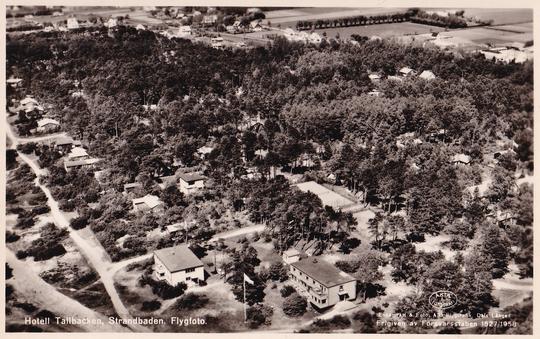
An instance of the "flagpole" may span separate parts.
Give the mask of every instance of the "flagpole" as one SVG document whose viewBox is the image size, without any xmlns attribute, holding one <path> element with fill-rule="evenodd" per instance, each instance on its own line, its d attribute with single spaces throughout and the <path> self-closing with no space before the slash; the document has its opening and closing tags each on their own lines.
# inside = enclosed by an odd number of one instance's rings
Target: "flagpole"
<svg viewBox="0 0 540 339">
<path fill-rule="evenodd" d="M 246 288 L 245 273 L 244 275 L 243 284 L 244 302 L 244 322 L 247 322 L 247 317 L 246 300 Z"/>
</svg>

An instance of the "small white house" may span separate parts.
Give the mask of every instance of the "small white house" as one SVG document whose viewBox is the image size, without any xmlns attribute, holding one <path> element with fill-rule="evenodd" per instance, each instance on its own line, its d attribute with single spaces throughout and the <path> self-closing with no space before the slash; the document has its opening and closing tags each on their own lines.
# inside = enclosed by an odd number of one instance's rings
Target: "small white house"
<svg viewBox="0 0 540 339">
<path fill-rule="evenodd" d="M 38 127 L 37 126 L 37 131 L 42 132 L 49 132 L 55 130 L 60 126 L 59 122 L 53 119 L 48 118 L 44 118 L 37 121 Z"/>
<path fill-rule="evenodd" d="M 197 173 L 180 173 L 179 176 L 179 190 L 183 193 L 187 195 L 197 191 L 205 187 L 205 183 L 206 177 L 202 176 Z"/>
<path fill-rule="evenodd" d="M 124 193 L 129 193 L 138 188 L 142 187 L 142 185 L 141 183 L 133 182 L 135 183 L 130 183 L 124 184 Z"/>
<path fill-rule="evenodd" d="M 173 286 L 177 285 L 179 283 L 197 282 L 205 280 L 204 265 L 200 259 L 191 251 L 187 245 L 180 245 L 178 246 L 161 249 L 154 251 L 153 255 L 154 261 L 154 276 L 159 280 L 163 280 Z"/>
<path fill-rule="evenodd" d="M 404 67 L 399 70 L 399 74 L 404 77 L 410 76 L 415 74 L 415 71 L 412 69 L 408 67 Z"/>
<path fill-rule="evenodd" d="M 250 26 L 251 30 L 252 30 L 256 32 L 262 31 L 263 29 L 262 25 L 260 20 L 255 20 L 250 22 Z"/>
<path fill-rule="evenodd" d="M 74 161 L 88 159 L 89 157 L 89 155 L 85 149 L 81 147 L 73 147 L 71 151 L 67 156 L 67 157 L 70 161 Z"/>
<path fill-rule="evenodd" d="M 22 80 L 23 79 L 17 78 L 10 78 L 6 80 L 6 82 L 7 84 L 14 88 L 19 86 L 21 84 Z"/>
<path fill-rule="evenodd" d="M 213 37 L 215 38 L 211 38 L 211 46 L 214 48 L 218 49 L 222 49 L 225 47 L 224 40 L 222 37 Z"/>
<path fill-rule="evenodd" d="M 146 30 L 145 26 L 141 24 L 138 24 L 136 27 L 137 30 Z"/>
<path fill-rule="evenodd" d="M 211 14 L 213 15 L 207 15 L 203 16 L 202 23 L 206 25 L 211 25 L 215 24 L 218 18 L 219 17 L 215 14 Z"/>
<path fill-rule="evenodd" d="M 79 24 L 77 19 L 75 18 L 68 18 L 67 21 L 67 28 L 70 29 L 77 29 L 79 28 Z"/>
<path fill-rule="evenodd" d="M 436 77 L 434 73 L 428 70 L 424 70 L 419 76 L 419 77 L 429 81 L 435 79 Z"/>
<path fill-rule="evenodd" d="M 133 199 L 132 201 L 134 210 L 137 211 L 144 211 L 155 210 L 159 208 L 163 207 L 163 203 L 161 201 L 158 196 L 147 194 L 146 196 L 139 198 Z"/>
<path fill-rule="evenodd" d="M 286 264 L 290 264 L 296 262 L 300 260 L 301 252 L 295 249 L 290 249 L 288 250 L 283 252 L 282 256 L 283 260 Z"/>
<path fill-rule="evenodd" d="M 373 73 L 368 75 L 369 79 L 373 82 L 379 82 L 381 80 L 381 76 L 378 74 Z"/>
<path fill-rule="evenodd" d="M 317 44 L 321 42 L 322 41 L 322 37 L 317 33 L 315 31 L 308 36 L 308 40 L 310 43 L 314 43 Z"/>
<path fill-rule="evenodd" d="M 183 36 L 187 36 L 192 35 L 192 31 L 191 26 L 186 25 L 184 26 L 180 26 L 178 31 L 178 35 Z"/>
<path fill-rule="evenodd" d="M 65 160 L 64 163 L 64 167 L 66 171 L 67 172 L 68 172 L 73 169 L 94 168 L 96 167 L 96 164 L 100 162 L 100 159 L 96 158 L 89 158 L 91 159 L 75 160 L 73 161 L 69 160 Z"/>
<path fill-rule="evenodd" d="M 115 18 L 110 18 L 106 24 L 105 25 L 106 27 L 111 28 L 116 27 L 118 24 L 118 20 Z"/>
</svg>

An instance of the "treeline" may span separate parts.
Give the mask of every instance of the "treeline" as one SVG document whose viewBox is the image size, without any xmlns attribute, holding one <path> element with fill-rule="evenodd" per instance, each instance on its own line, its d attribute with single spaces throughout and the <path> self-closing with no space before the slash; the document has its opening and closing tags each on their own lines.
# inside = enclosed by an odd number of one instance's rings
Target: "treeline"
<svg viewBox="0 0 540 339">
<path fill-rule="evenodd" d="M 443 16 L 436 13 L 428 13 L 422 10 L 416 9 L 411 9 L 406 12 L 400 13 L 381 15 L 369 16 L 360 15 L 358 16 L 333 19 L 298 21 L 295 27 L 299 30 L 307 30 L 355 26 L 392 23 L 410 21 L 416 23 L 449 28 L 462 28 L 467 27 L 467 23 L 463 15 L 464 11 L 460 11 L 454 14 L 448 14 L 448 16 Z M 482 24 L 488 24 L 487 22 Z"/>
<path fill-rule="evenodd" d="M 43 28 L 44 27 L 40 24 L 27 23 L 20 25 L 6 28 L 6 32 L 21 32 L 25 31 L 38 30 Z"/>
<path fill-rule="evenodd" d="M 27 15 L 42 16 L 51 15 L 56 11 L 61 11 L 61 9 L 55 9 L 47 8 L 44 6 L 37 6 L 34 8 L 24 8 L 14 13 L 10 12 L 6 12 L 6 18 L 19 18 L 23 17 Z"/>
<path fill-rule="evenodd" d="M 518 145 L 505 159 L 478 218 L 471 219 L 475 230 L 490 213 L 510 209 L 520 216 L 530 203 L 527 189 L 515 189 L 505 178 L 513 178 L 516 171 L 532 171 L 532 76 L 533 62 L 521 64 L 494 62 L 476 54 L 456 55 L 434 49 L 383 41 L 361 40 L 358 45 L 332 44 L 308 46 L 277 39 L 271 47 L 248 50 L 217 50 L 181 39 L 167 39 L 151 32 L 121 26 L 111 37 L 105 29 L 88 29 L 89 35 L 45 33 L 7 38 L 8 74 L 20 77 L 29 87 L 22 93 L 8 88 L 10 99 L 32 94 L 42 102 L 54 105 L 54 111 L 63 128 L 107 164 L 99 189 L 92 177 L 89 193 L 106 191 L 98 197 L 98 208 L 86 207 L 97 197 L 85 193 L 80 185 L 63 181 L 55 195 L 74 202 L 84 217 L 115 260 L 139 253 L 141 248 L 151 248 L 173 242 L 152 243 L 143 237 L 144 232 L 188 218 L 199 223 L 187 236 L 205 240 L 210 235 L 209 219 L 219 220 L 225 210 L 247 211 L 252 221 L 267 223 L 273 239 L 280 239 L 275 248 L 285 248 L 295 241 L 315 241 L 327 246 L 348 247 L 347 216 L 328 212 L 313 195 L 297 193 L 273 178 L 276 167 L 324 182 L 332 175 L 337 183 L 357 193 L 365 204 L 379 205 L 387 213 L 406 210 L 404 223 L 388 219 L 386 215 L 371 228 L 381 233 L 381 248 L 393 237 L 384 237 L 386 227 L 436 234 L 441 233 L 470 237 L 467 227 L 453 227 L 469 204 L 465 187 L 480 183 L 485 150 L 495 148 L 499 139 L 513 139 Z M 165 197 L 174 193 L 156 187 L 160 176 L 174 174 L 176 160 L 187 166 L 199 166 L 211 180 L 203 195 L 177 201 Z M 170 202 L 164 215 L 144 218 L 132 216 L 129 200 L 121 195 L 123 184 L 136 181 L 143 184 L 145 193 L 153 193 Z M 530 218 L 520 218 L 513 239 L 524 239 L 518 254 L 525 274 L 530 274 L 526 261 L 532 254 Z M 401 82 L 383 80 L 405 66 L 433 72 L 437 78 L 429 82 L 414 76 Z M 470 168 L 460 168 L 451 163 L 452 155 L 462 152 L 473 159 Z M 418 147 L 398 147 L 396 141 L 407 132 L 422 142 Z M 203 160 L 195 152 L 205 144 L 214 148 Z M 249 169 L 262 175 L 250 184 L 243 178 Z M 378 84 L 371 83 L 367 71 L 380 73 L 384 79 Z M 260 116 L 263 122 L 246 128 L 247 119 Z M 128 233 L 131 240 L 120 248 L 115 241 Z M 51 179 L 67 176 L 62 171 L 50 170 Z M 311 168 L 303 168 L 302 158 L 313 159 Z M 384 94 L 378 97 L 367 95 L 374 87 Z M 155 103 L 159 108 L 150 112 L 142 106 Z M 84 97 L 74 97 L 70 94 L 83 88 Z M 269 152 L 263 157 L 255 154 L 261 149 Z"/>
<path fill-rule="evenodd" d="M 295 27 L 299 30 L 307 30 L 329 28 L 357 26 L 400 22 L 409 21 L 411 13 L 406 12 L 404 13 L 399 13 L 383 15 L 367 16 L 362 15 L 342 18 L 311 21 L 298 21 Z"/>
<path fill-rule="evenodd" d="M 457 14 L 461 14 L 461 16 L 454 14 L 449 13 L 447 16 L 443 16 L 436 13 L 428 13 L 422 10 L 418 10 L 416 14 L 410 17 L 411 22 L 429 25 L 441 27 L 452 28 L 462 28 L 467 27 L 467 23 L 463 16 L 463 11 L 461 11 Z"/>
</svg>

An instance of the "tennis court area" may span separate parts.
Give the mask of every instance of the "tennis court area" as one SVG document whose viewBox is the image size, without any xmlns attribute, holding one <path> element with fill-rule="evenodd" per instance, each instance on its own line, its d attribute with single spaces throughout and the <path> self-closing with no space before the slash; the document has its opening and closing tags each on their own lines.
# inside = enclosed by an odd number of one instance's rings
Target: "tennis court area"
<svg viewBox="0 0 540 339">
<path fill-rule="evenodd" d="M 353 204 L 354 202 L 340 195 L 317 183 L 313 181 L 308 182 L 300 183 L 296 185 L 301 191 L 306 192 L 310 192 L 318 196 L 321 200 L 324 205 L 330 206 L 335 209 L 339 209 L 345 206 Z"/>
</svg>

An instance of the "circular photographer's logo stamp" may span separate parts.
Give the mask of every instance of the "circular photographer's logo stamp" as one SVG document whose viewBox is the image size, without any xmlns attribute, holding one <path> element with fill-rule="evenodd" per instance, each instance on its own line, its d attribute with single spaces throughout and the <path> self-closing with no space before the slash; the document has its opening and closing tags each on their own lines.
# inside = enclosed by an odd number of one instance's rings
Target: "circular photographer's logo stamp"
<svg viewBox="0 0 540 339">
<path fill-rule="evenodd" d="M 440 310 L 449 308 L 454 306 L 457 302 L 457 298 L 456 294 L 450 291 L 445 290 L 441 290 L 435 292 L 430 295 L 429 300 L 430 305 Z"/>
</svg>

